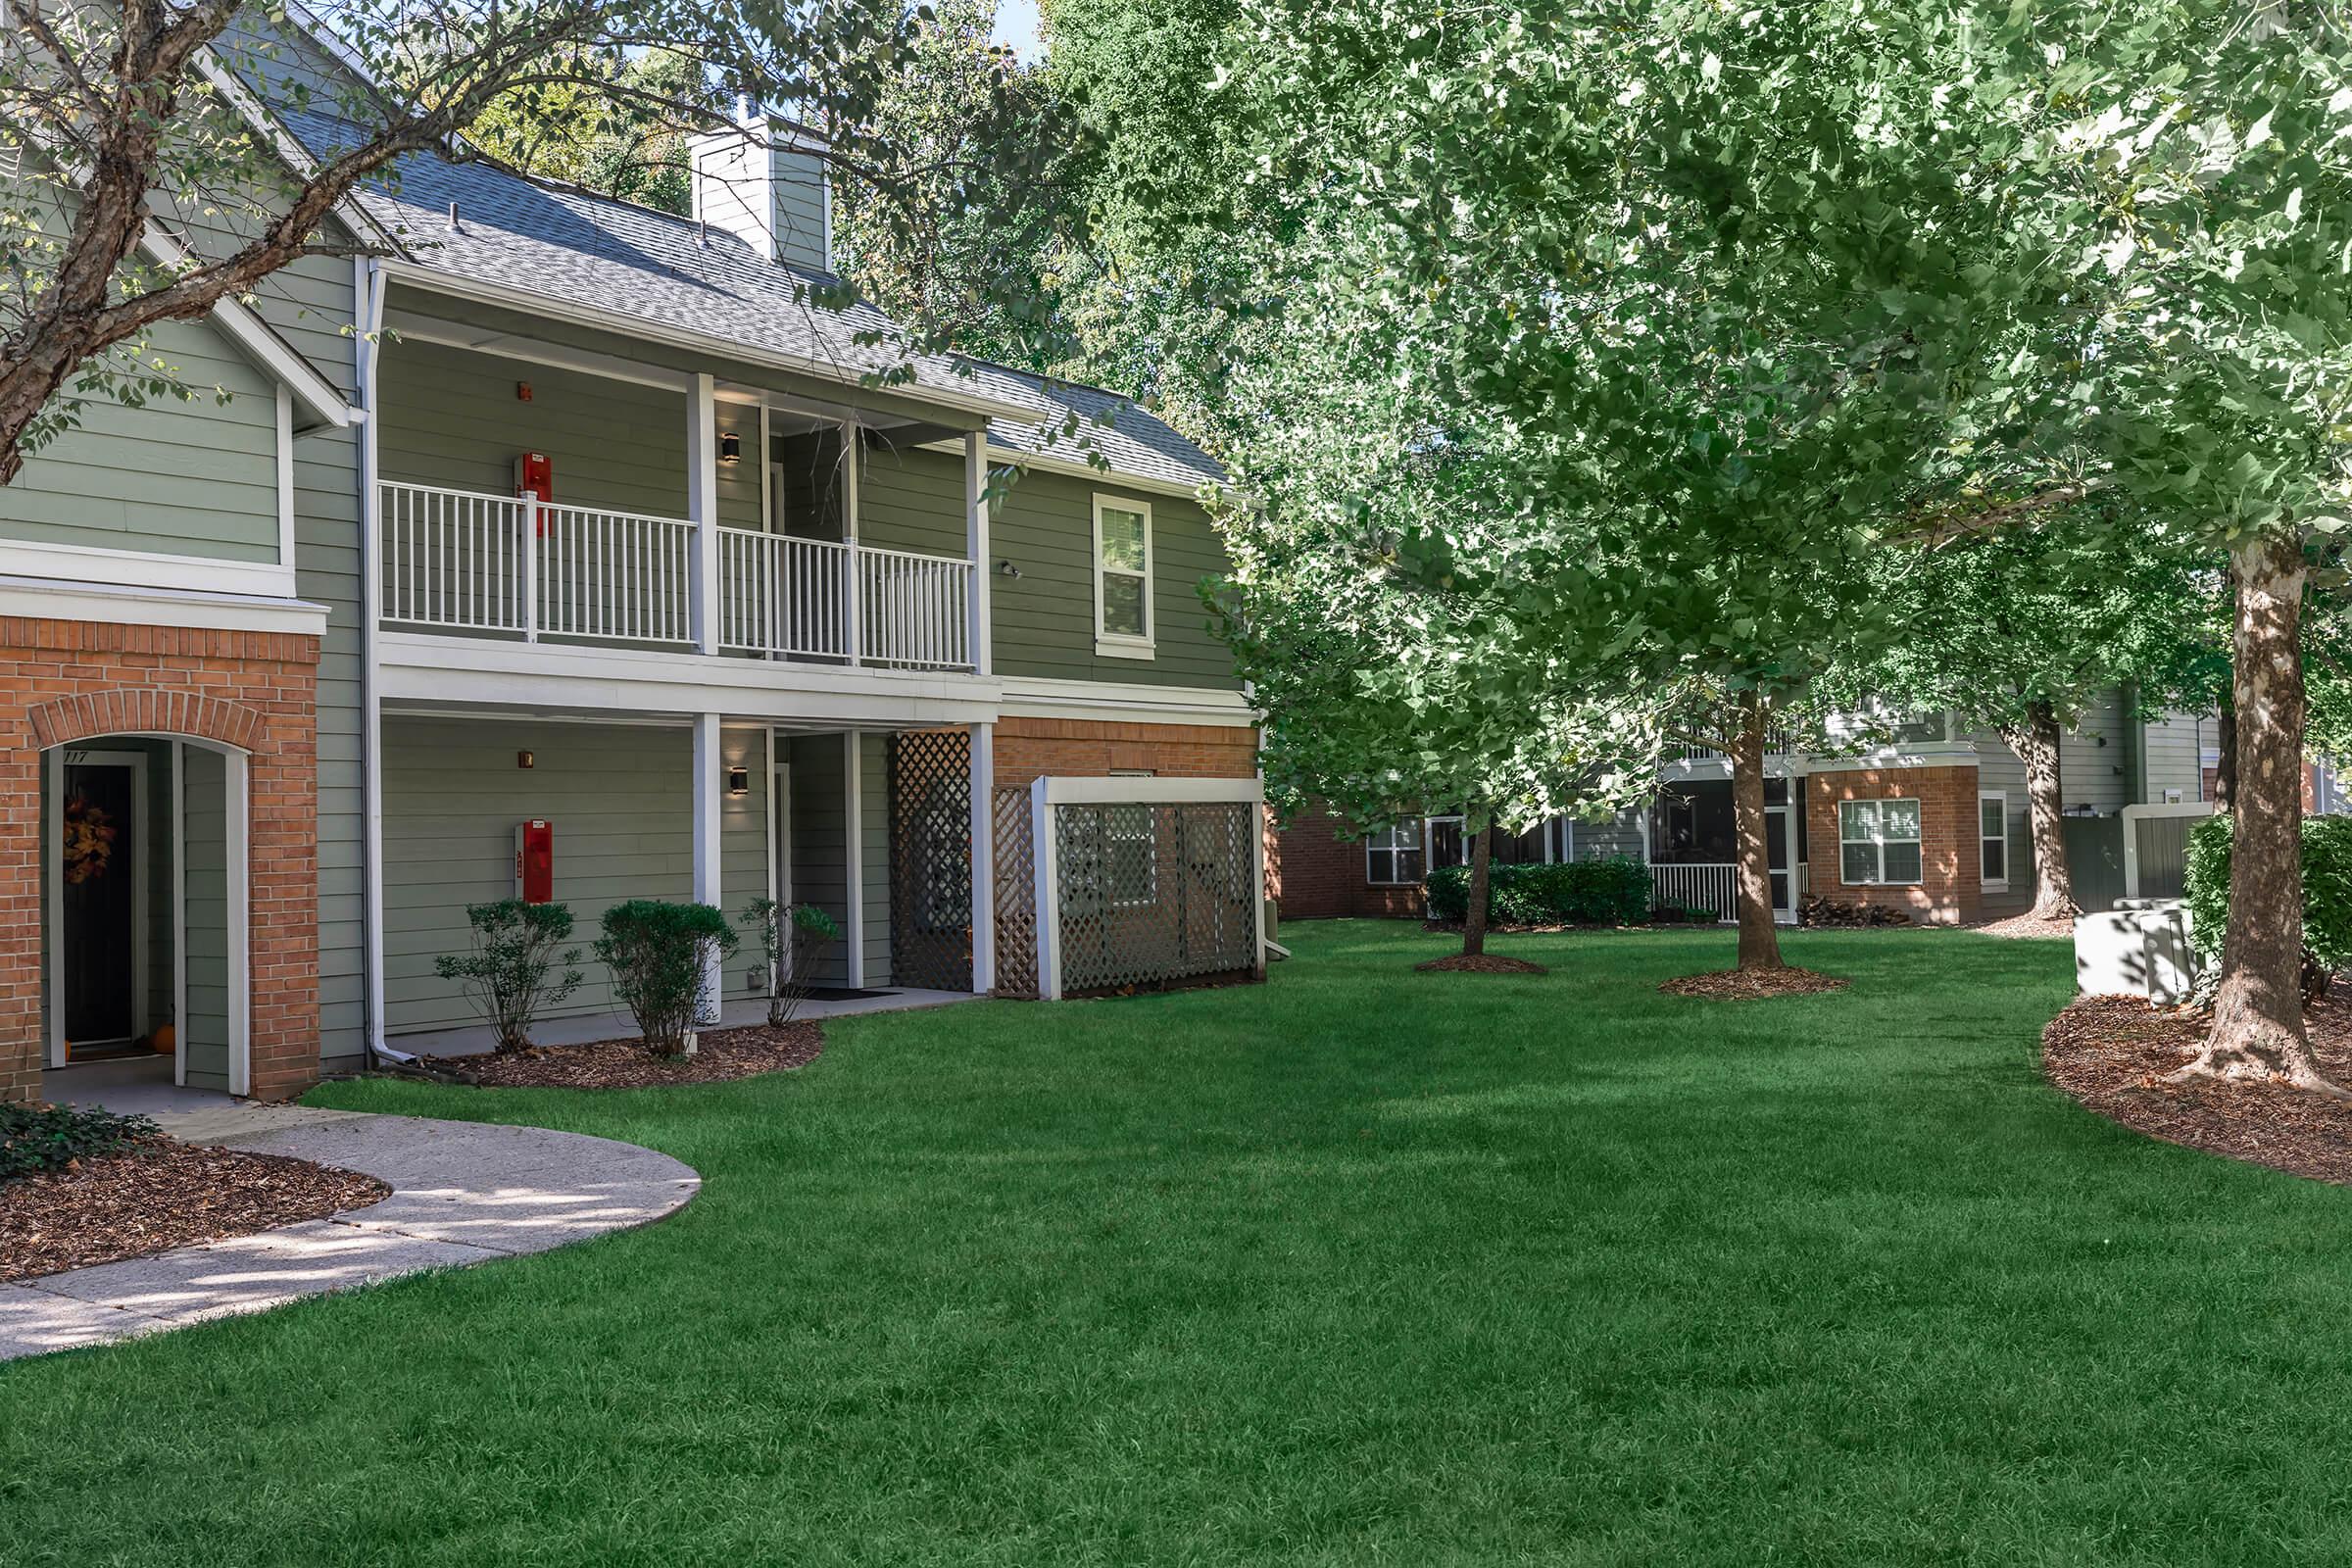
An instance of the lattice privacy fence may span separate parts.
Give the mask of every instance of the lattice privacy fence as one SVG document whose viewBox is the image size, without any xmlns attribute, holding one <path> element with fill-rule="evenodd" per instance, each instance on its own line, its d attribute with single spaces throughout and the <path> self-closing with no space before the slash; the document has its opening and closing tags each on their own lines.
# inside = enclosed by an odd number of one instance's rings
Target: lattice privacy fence
<svg viewBox="0 0 2352 1568">
<path fill-rule="evenodd" d="M 1216 977 L 1262 978 L 1264 857 L 1261 798 L 1254 780 L 1049 778 L 1031 789 L 1031 858 L 1037 862 L 1028 908 L 1037 926 L 1036 991 L 1048 999 Z M 1000 941 L 1001 965 L 1014 945 Z M 1000 860 L 1006 843 L 1000 827 Z"/>
<path fill-rule="evenodd" d="M 996 995 L 1017 998 L 1035 998 L 1038 994 L 1038 956 L 1035 886 L 1034 810 L 1031 788 L 1024 786 L 995 789 L 993 796 L 994 902 L 996 933 Z"/>
<path fill-rule="evenodd" d="M 897 985 L 966 992 L 972 987 L 972 892 L 970 740 L 967 730 L 902 731 L 894 735 L 890 753 L 891 888 L 890 909 L 893 978 Z"/>
</svg>

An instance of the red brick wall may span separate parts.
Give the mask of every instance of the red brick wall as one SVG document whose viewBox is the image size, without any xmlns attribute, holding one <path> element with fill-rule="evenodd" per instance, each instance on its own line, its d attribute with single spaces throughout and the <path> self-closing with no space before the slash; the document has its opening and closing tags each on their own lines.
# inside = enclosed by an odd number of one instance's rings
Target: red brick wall
<svg viewBox="0 0 2352 1568">
<path fill-rule="evenodd" d="M 1982 896 L 1977 769 L 1973 763 L 1954 766 L 1823 771 L 1807 778 L 1808 895 L 1905 909 L 1915 919 L 1936 923 L 1968 923 L 1982 917 Z M 1847 887 L 1840 879 L 1838 804 L 1846 800 L 1915 798 L 1921 801 L 1922 881 L 1918 886 Z"/>
<path fill-rule="evenodd" d="M 1340 837 L 1341 823 L 1317 803 L 1300 811 L 1279 835 L 1279 875 L 1274 893 L 1284 919 L 1347 917 L 1421 918 L 1426 909 L 1420 887 L 1374 886 L 1369 882 L 1365 843 Z"/>
<path fill-rule="evenodd" d="M 172 734 L 235 747 L 250 754 L 250 856 L 251 1086 L 256 1098 L 284 1099 L 316 1082 L 318 1064 L 316 688 L 318 640 L 309 636 L 0 617 L 0 1100 L 30 1100 L 37 1092 L 43 1059 L 40 791 L 45 749 L 115 733 Z"/>
<path fill-rule="evenodd" d="M 1057 719 L 1006 718 L 996 723 L 994 744 L 997 786 L 1026 785 L 1039 776 L 1101 777 L 1117 770 L 1144 769 L 1165 776 L 1252 778 L 1256 770 L 1256 731 L 1246 727 L 1105 722 Z"/>
</svg>

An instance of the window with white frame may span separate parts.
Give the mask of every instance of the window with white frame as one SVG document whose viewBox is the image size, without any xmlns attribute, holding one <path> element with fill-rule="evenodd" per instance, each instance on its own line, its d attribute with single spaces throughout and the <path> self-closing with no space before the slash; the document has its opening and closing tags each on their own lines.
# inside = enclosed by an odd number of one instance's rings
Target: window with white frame
<svg viewBox="0 0 2352 1568">
<path fill-rule="evenodd" d="M 1408 819 L 1375 831 L 1366 840 L 1367 879 L 1373 886 L 1419 885 L 1424 875 L 1422 825 L 1418 819 Z"/>
<path fill-rule="evenodd" d="M 1981 871 L 1983 888 L 1986 891 L 2006 891 L 2009 879 L 2009 855 L 2005 793 L 1981 793 L 1980 801 Z"/>
<path fill-rule="evenodd" d="M 1153 635 L 1152 600 L 1152 510 L 1149 503 L 1099 494 L 1094 499 L 1097 653 L 1135 658 L 1151 658 Z"/>
<path fill-rule="evenodd" d="M 1839 808 L 1840 878 L 1845 885 L 1917 884 L 1922 880 L 1921 803 L 1916 799 L 1844 801 Z"/>
</svg>

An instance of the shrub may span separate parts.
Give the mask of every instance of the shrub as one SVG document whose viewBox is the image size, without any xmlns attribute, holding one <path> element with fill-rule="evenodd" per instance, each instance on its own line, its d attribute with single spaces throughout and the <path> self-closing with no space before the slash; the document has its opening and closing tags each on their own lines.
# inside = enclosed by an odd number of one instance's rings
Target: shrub
<svg viewBox="0 0 2352 1568">
<path fill-rule="evenodd" d="M 821 947 L 842 937 L 842 929 L 826 910 L 814 905 L 784 906 L 763 896 L 753 901 L 738 917 L 739 923 L 755 931 L 764 956 L 768 979 L 768 1024 L 776 1028 L 790 1023 L 810 988 L 815 956 Z"/>
<path fill-rule="evenodd" d="M 2301 855 L 2304 885 L 2303 939 L 2307 969 L 2323 977 L 2352 966 L 2352 815 L 2308 817 L 2304 822 Z M 2219 962 L 2227 925 L 2233 817 L 2226 812 L 2197 821 L 2189 836 L 2185 859 L 2184 901 L 2189 914 L 2191 943 L 2210 971 Z"/>
<path fill-rule="evenodd" d="M 637 1023 L 647 1050 L 657 1056 L 679 1056 L 699 1012 L 708 970 L 733 953 L 738 941 L 723 912 L 708 905 L 633 900 L 612 906 L 602 917 L 602 935 L 593 943 L 595 956 L 611 970 L 613 989 Z"/>
<path fill-rule="evenodd" d="M 474 951 L 436 958 L 436 972 L 443 978 L 463 981 L 466 998 L 496 1030 L 498 1053 L 528 1049 L 530 1028 L 544 1009 L 564 1002 L 581 983 L 578 947 L 558 951 L 572 935 L 573 917 L 565 906 L 510 899 L 467 906 Z"/>
<path fill-rule="evenodd" d="M 121 1153 L 161 1136 L 156 1124 L 144 1116 L 126 1115 L 70 1105 L 30 1105 L 0 1102 L 0 1182 L 48 1169 L 63 1169 L 78 1158 Z"/>
<path fill-rule="evenodd" d="M 1648 912 L 1651 895 L 1651 872 L 1638 859 L 1627 856 L 1544 864 L 1494 865 L 1490 872 L 1489 918 L 1498 924 L 1626 924 L 1641 922 Z M 1429 874 L 1426 886 L 1432 917 L 1449 922 L 1465 919 L 1468 907 L 1469 867 L 1443 867 Z"/>
</svg>

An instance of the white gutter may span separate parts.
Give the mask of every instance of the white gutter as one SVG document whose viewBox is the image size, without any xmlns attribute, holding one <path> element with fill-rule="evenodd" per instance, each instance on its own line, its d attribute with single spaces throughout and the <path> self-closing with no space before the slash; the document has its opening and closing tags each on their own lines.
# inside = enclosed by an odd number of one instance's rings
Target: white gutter
<svg viewBox="0 0 2352 1568">
<path fill-rule="evenodd" d="M 462 277 L 414 262 L 389 258 L 381 264 L 387 274 L 399 282 L 430 292 L 519 311 L 531 315 L 752 365 L 805 374 L 849 387 L 862 387 L 860 376 L 845 375 L 841 367 L 822 359 L 753 346 L 715 335 L 653 323 L 638 316 L 587 306 L 525 289 Z M 910 384 L 880 387 L 881 393 L 907 401 L 988 418 L 1037 421 L 1043 411 L 983 396 Z"/>
<path fill-rule="evenodd" d="M 361 526 L 361 698 L 363 710 L 363 981 L 365 1048 L 370 1058 L 384 1053 L 384 964 L 382 821 L 380 575 L 382 523 L 380 499 L 377 405 L 380 333 L 386 290 L 380 260 L 361 257 L 354 262 L 355 315 L 360 330 L 356 347 L 360 402 L 368 416 L 360 427 L 358 474 Z"/>
</svg>

